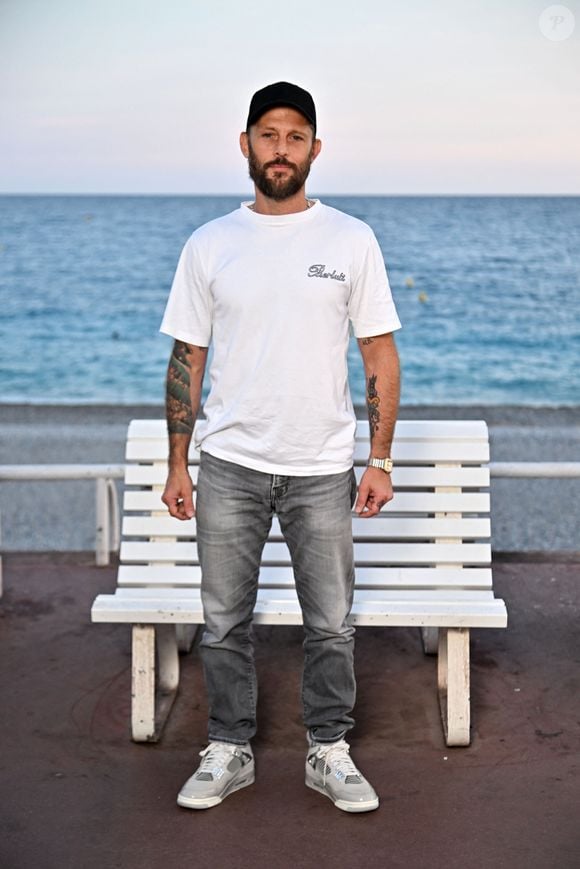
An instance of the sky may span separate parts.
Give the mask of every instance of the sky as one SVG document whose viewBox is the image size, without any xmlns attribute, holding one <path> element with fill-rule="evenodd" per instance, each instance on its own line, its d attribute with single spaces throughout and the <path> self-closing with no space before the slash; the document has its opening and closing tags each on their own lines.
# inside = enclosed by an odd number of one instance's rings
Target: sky
<svg viewBox="0 0 580 869">
<path fill-rule="evenodd" d="M 277 80 L 290 80 L 308 89 L 315 98 L 322 149 L 307 184 L 309 193 L 408 195 L 580 194 L 580 0 L 565 4 L 563 22 L 543 12 L 551 5 L 543 0 L 291 0 L 283 4 L 263 0 L 0 0 L 0 193 L 239 194 L 252 190 L 238 142 L 253 91 Z M 577 26 L 566 39 L 548 38 L 545 31 L 568 25 L 574 15 Z"/>
</svg>

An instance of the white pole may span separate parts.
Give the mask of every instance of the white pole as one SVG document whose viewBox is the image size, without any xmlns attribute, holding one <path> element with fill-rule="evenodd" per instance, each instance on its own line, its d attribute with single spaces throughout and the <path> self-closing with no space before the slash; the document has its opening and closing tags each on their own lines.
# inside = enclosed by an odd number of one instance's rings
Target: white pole
<svg viewBox="0 0 580 869">
<path fill-rule="evenodd" d="M 106 478 L 101 477 L 96 479 L 96 564 L 99 566 L 105 566 L 109 564 L 110 558 L 110 528 L 109 505 L 109 494 Z"/>
<path fill-rule="evenodd" d="M 69 480 L 98 479 L 103 477 L 122 478 L 124 473 L 124 464 L 53 464 L 21 465 L 0 465 L 0 481 L 31 480 L 37 481 L 48 480 Z"/>
<path fill-rule="evenodd" d="M 109 499 L 109 504 L 111 520 L 111 551 L 118 552 L 120 547 L 120 526 L 121 528 L 120 517 L 119 504 L 116 485 L 114 479 L 108 478 L 106 480 Z"/>
<path fill-rule="evenodd" d="M 490 473 L 492 477 L 527 478 L 580 478 L 580 462 L 491 462 L 490 467 Z"/>
</svg>

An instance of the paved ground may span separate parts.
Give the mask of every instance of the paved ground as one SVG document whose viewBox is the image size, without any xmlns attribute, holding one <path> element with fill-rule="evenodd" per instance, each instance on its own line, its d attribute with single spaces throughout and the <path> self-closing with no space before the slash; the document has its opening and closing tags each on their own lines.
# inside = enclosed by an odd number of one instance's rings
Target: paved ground
<svg viewBox="0 0 580 869">
<path fill-rule="evenodd" d="M 507 601 L 511 623 L 507 631 L 474 631 L 472 645 L 473 740 L 470 748 L 449 749 L 443 744 L 435 691 L 435 661 L 422 655 L 417 630 L 360 628 L 357 635 L 358 724 L 351 737 L 353 755 L 378 790 L 382 804 L 377 812 L 354 817 L 340 812 L 323 797 L 303 785 L 304 739 L 299 706 L 301 628 L 260 628 L 256 633 L 260 688 L 260 734 L 255 743 L 258 782 L 210 811 L 193 812 L 176 807 L 175 794 L 197 764 L 196 752 L 204 745 L 206 711 L 198 655 L 183 659 L 182 689 L 163 739 L 158 745 L 133 745 L 128 732 L 130 661 L 129 627 L 90 624 L 89 613 L 94 594 L 114 588 L 116 568 L 95 568 L 90 556 L 11 554 L 4 557 L 4 596 L 0 602 L 0 674 L 2 693 L 0 760 L 0 866 L 4 869 L 179 869 L 196 865 L 208 869 L 344 869 L 399 869 L 577 869 L 580 863 L 580 563 L 496 563 L 495 592 Z"/>
</svg>

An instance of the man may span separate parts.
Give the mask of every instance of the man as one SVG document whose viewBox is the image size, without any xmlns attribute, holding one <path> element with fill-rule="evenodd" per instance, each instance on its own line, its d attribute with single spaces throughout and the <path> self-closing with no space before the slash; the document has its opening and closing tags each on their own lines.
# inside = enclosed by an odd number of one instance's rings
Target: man
<svg viewBox="0 0 580 869">
<path fill-rule="evenodd" d="M 390 450 L 399 397 L 398 358 L 392 332 L 400 327 L 381 254 L 372 230 L 364 223 L 305 195 L 305 181 L 322 145 L 316 137 L 316 110 L 310 93 L 295 85 L 280 81 L 254 93 L 240 145 L 255 187 L 255 201 L 198 228 L 186 243 L 179 262 L 161 328 L 175 339 L 167 374 L 167 417 L 170 447 L 169 472 L 163 499 L 171 515 L 185 521 L 196 515 L 205 627 L 200 647 L 209 702 L 209 740 L 199 767 L 180 790 L 178 805 L 194 809 L 209 808 L 254 781 L 254 761 L 250 742 L 256 731 L 256 683 L 251 636 L 251 626 L 261 554 L 275 512 L 289 547 L 305 626 L 302 696 L 307 737 L 306 785 L 328 796 L 340 810 L 363 813 L 379 807 L 376 793 L 351 760 L 345 736 L 352 727 L 355 686 L 353 663 L 354 629 L 346 622 L 352 603 L 354 576 L 351 507 L 363 518 L 371 518 L 392 498 Z M 365 366 L 372 455 L 357 492 L 353 466 L 355 419 L 346 376 L 349 320 L 359 344 Z M 204 407 L 205 418 L 195 425 L 195 446 L 201 450 L 195 510 L 187 462 L 210 340 L 213 344 L 210 392 Z"/>
</svg>

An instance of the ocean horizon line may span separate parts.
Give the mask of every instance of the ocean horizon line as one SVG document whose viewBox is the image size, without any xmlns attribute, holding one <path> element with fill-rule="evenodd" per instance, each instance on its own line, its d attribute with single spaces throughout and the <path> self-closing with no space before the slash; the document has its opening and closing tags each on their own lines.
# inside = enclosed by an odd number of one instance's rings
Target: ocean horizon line
<svg viewBox="0 0 580 869">
<path fill-rule="evenodd" d="M 308 192 L 313 197 L 382 199 L 445 198 L 470 199 L 536 199 L 540 198 L 567 199 L 580 199 L 580 193 L 454 193 L 450 192 L 440 193 L 368 193 Z M 245 198 L 254 196 L 252 192 L 211 193 L 175 192 L 95 192 L 88 191 L 64 192 L 6 192 L 0 191 L 0 198 L 33 198 L 37 197 L 52 198 L 80 198 L 84 197 L 101 198 L 209 198 L 216 199 Z"/>
</svg>

